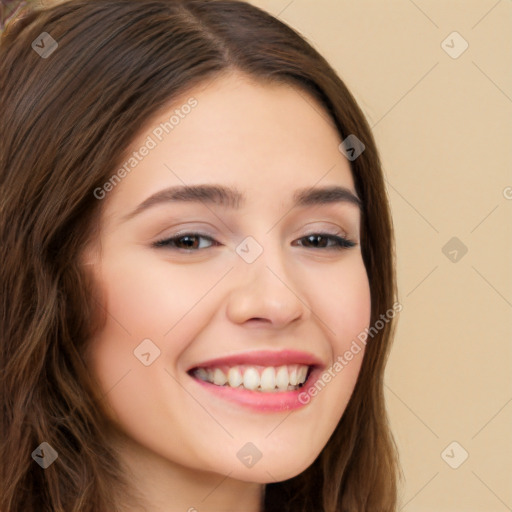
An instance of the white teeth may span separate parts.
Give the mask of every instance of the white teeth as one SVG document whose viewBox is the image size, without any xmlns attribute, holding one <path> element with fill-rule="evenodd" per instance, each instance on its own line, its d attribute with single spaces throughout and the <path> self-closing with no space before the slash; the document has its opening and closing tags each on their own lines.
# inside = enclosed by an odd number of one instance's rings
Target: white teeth
<svg viewBox="0 0 512 512">
<path fill-rule="evenodd" d="M 283 365 L 279 367 L 243 366 L 208 368 L 203 367 L 195 369 L 194 376 L 199 379 L 220 386 L 226 386 L 234 388 L 242 388 L 264 392 L 289 391 L 298 389 L 306 380 L 309 367 L 305 365 L 295 364 L 290 365 Z"/>
<path fill-rule="evenodd" d="M 203 368 L 199 368 L 196 372 L 196 376 L 200 379 L 204 381 L 207 381 L 208 379 L 208 372 Z"/>
<path fill-rule="evenodd" d="M 291 370 L 289 373 L 289 381 L 290 385 L 294 386 L 298 384 L 298 370 L 297 365 L 293 365 L 291 368 Z"/>
<path fill-rule="evenodd" d="M 261 374 L 260 382 L 260 386 L 262 391 L 274 391 L 276 383 L 276 378 L 275 369 L 272 367 L 266 367 Z"/>
<path fill-rule="evenodd" d="M 304 366 L 301 366 L 298 372 L 298 383 L 304 383 L 306 379 L 308 371 L 308 368 Z"/>
<path fill-rule="evenodd" d="M 259 374 L 257 370 L 253 368 L 248 368 L 244 373 L 243 380 L 243 384 L 245 388 L 251 390 L 255 390 L 260 384 L 260 378 Z"/>
<path fill-rule="evenodd" d="M 289 382 L 289 378 L 288 369 L 286 366 L 282 366 L 278 368 L 276 375 L 276 386 L 281 390 L 285 390 L 288 388 Z"/>
<path fill-rule="evenodd" d="M 217 385 L 223 385 L 227 382 L 227 378 L 223 371 L 217 368 L 214 370 L 213 379 L 213 383 Z"/>
<path fill-rule="evenodd" d="M 231 369 L 230 367 L 228 374 L 228 378 L 229 386 L 235 388 L 240 386 L 243 382 L 243 378 L 241 372 L 238 367 L 232 367 Z"/>
</svg>

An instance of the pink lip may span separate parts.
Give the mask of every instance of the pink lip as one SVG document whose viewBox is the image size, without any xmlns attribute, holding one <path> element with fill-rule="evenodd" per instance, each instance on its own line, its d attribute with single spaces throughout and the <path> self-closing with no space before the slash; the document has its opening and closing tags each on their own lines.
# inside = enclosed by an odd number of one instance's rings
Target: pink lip
<svg viewBox="0 0 512 512">
<path fill-rule="evenodd" d="M 313 388 L 316 382 L 321 375 L 325 366 L 321 361 L 311 354 L 297 351 L 289 350 L 280 352 L 264 351 L 254 352 L 213 359 L 195 366 L 191 369 L 201 367 L 217 367 L 226 365 L 231 366 L 245 364 L 267 366 L 277 366 L 291 364 L 301 364 L 313 367 L 308 378 L 302 387 L 294 391 L 274 392 L 262 392 L 217 385 L 192 377 L 193 381 L 206 390 L 224 399 L 259 412 L 279 412 L 299 409 L 308 404 L 311 399 L 309 389 Z"/>
<path fill-rule="evenodd" d="M 229 366 L 244 365 L 278 366 L 292 364 L 301 364 L 311 366 L 323 366 L 323 362 L 312 354 L 305 352 L 293 350 L 284 350 L 279 352 L 273 351 L 257 351 L 242 353 L 224 357 L 212 359 L 198 364 L 190 368 Z"/>
</svg>

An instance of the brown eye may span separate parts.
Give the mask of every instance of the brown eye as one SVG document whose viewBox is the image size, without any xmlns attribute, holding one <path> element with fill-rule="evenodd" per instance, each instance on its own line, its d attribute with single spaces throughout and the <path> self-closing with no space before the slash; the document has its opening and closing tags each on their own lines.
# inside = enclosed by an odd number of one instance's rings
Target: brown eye
<svg viewBox="0 0 512 512">
<path fill-rule="evenodd" d="M 220 245 L 210 236 L 199 233 L 186 233 L 158 241 L 153 244 L 154 247 L 163 247 L 180 250 L 191 251 L 206 249 L 214 245 Z M 212 241 L 213 243 L 206 247 L 201 246 L 200 239 Z"/>
<path fill-rule="evenodd" d="M 307 235 L 299 240 L 306 240 L 306 245 L 302 244 L 303 247 L 317 249 L 341 249 L 353 247 L 357 244 L 345 238 L 336 235 L 332 235 L 324 233 L 319 233 Z M 329 241 L 334 242 L 329 246 Z"/>
</svg>

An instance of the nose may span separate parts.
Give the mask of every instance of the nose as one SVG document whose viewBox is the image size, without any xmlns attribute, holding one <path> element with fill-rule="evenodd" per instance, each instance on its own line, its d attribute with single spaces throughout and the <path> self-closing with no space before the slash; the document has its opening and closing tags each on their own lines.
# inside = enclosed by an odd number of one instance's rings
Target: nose
<svg viewBox="0 0 512 512">
<path fill-rule="evenodd" d="M 283 250 L 278 248 L 271 249 L 267 243 L 259 257 L 251 263 L 247 263 L 243 258 L 239 258 L 236 263 L 236 271 L 232 277 L 236 284 L 230 292 L 227 309 L 227 315 L 232 322 L 238 324 L 254 323 L 271 326 L 277 328 L 283 328 L 290 324 L 304 319 L 309 310 L 298 289 L 300 278 L 285 261 L 286 256 Z"/>
</svg>

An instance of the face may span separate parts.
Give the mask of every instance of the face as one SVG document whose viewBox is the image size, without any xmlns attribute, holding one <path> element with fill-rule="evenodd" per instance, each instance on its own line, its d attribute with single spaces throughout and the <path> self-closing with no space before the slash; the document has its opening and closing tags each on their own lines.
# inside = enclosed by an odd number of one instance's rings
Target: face
<svg viewBox="0 0 512 512">
<path fill-rule="evenodd" d="M 141 453 L 150 453 L 186 470 L 214 472 L 244 481 L 261 483 L 291 478 L 306 469 L 321 452 L 343 414 L 353 390 L 364 354 L 364 347 L 349 360 L 343 356 L 370 321 L 370 289 L 360 249 L 360 212 L 349 163 L 338 147 L 341 140 L 328 116 L 310 96 L 287 85 L 259 85 L 240 75 L 230 75 L 193 90 L 151 119 L 129 149 L 138 154 L 121 176 L 97 194 L 104 206 L 98 243 L 85 252 L 85 262 L 90 265 L 100 286 L 102 306 L 108 311 L 107 323 L 90 344 L 89 363 L 103 391 L 114 422 Z M 176 189 L 183 186 L 205 188 L 188 192 Z M 228 193 L 211 192 L 213 186 L 226 188 Z M 337 187 L 330 195 L 313 191 Z"/>
</svg>

